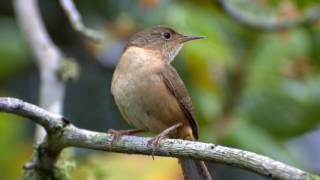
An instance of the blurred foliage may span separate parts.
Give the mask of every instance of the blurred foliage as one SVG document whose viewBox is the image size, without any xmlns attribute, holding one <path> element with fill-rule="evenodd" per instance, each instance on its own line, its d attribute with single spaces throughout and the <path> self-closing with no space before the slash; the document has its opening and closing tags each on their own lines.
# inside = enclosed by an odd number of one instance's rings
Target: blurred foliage
<svg viewBox="0 0 320 180">
<path fill-rule="evenodd" d="M 0 151 L 1 149 L 0 158 L 0 167 L 1 171 L 0 175 L 0 179 L 19 179 L 20 175 L 22 171 L 23 164 L 27 161 L 31 154 L 32 146 L 29 141 L 23 141 L 23 137 L 26 133 L 26 128 L 24 123 L 22 123 L 22 118 L 17 116 L 1 113 L 0 116 Z"/>
<path fill-rule="evenodd" d="M 320 105 L 320 20 L 309 24 L 298 25 L 292 28 L 275 31 L 256 30 L 241 24 L 230 18 L 216 1 L 203 0 L 197 1 L 124 0 L 116 1 L 105 0 L 81 1 L 76 2 L 86 24 L 104 32 L 107 38 L 106 42 L 100 44 L 84 41 L 79 42 L 79 38 L 70 28 L 59 9 L 59 5 L 49 1 L 42 1 L 42 8 L 50 8 L 49 14 L 43 9 L 44 17 L 52 37 L 67 54 L 78 59 L 81 69 L 79 81 L 69 87 L 66 97 L 66 114 L 72 118 L 77 119 L 76 125 L 99 129 L 117 125 L 123 127 L 124 122 L 120 116 L 113 115 L 118 112 L 110 96 L 109 88 L 102 82 L 105 74 L 109 86 L 112 70 L 128 36 L 139 30 L 152 25 L 164 24 L 174 27 L 178 32 L 208 36 L 207 38 L 187 44 L 173 64 L 177 68 L 191 95 L 200 126 L 200 139 L 204 141 L 223 144 L 256 152 L 299 166 L 303 166 L 300 159 L 287 147 L 287 141 L 315 129 L 319 125 L 320 113 L 318 109 Z M 152 161 L 149 157 L 112 154 L 108 155 L 95 154 L 77 158 L 77 167 L 72 172 L 73 179 L 126 179 L 131 176 L 140 179 L 153 179 L 155 173 L 161 179 L 174 179 L 179 174 L 176 162 L 168 159 Z M 7 92 L 14 96 L 19 96 L 18 92 L 25 88 L 20 84 L 27 79 L 18 78 L 15 86 L 10 86 L 15 77 L 24 76 L 23 72 L 28 69 L 31 55 L 24 43 L 13 17 L 1 16 L 0 10 L 0 91 Z M 24 137 L 25 126 L 18 117 L 0 114 L 0 168 L 4 173 L 0 173 L 0 180 L 19 176 L 22 162 L 29 157 L 32 146 L 29 142 L 27 149 L 25 143 L 31 140 Z M 296 18 L 307 10 L 320 5 L 318 0 L 303 1 L 299 0 L 233 0 L 227 0 L 240 12 L 259 21 L 271 22 L 288 18 Z M 102 98 L 98 92 L 104 92 L 108 97 Z M 93 114 L 82 114 L 87 111 L 94 112 Z M 108 101 L 107 105 L 101 102 Z"/>
<path fill-rule="evenodd" d="M 21 35 L 19 34 L 19 30 L 12 18 L 6 17 L 0 17 L 0 41 L 1 39 L 0 48 L 0 57 L 1 61 L 0 70 L 0 82 L 5 79 L 20 71 L 28 62 L 25 58 L 26 54 L 26 49 L 23 45 L 22 42 L 23 40 Z"/>
<path fill-rule="evenodd" d="M 78 159 L 78 167 L 74 170 L 72 175 L 73 179 L 84 180 L 95 180 L 112 179 L 121 180 L 132 179 L 147 180 L 154 179 L 152 180 L 175 179 L 182 179 L 181 175 L 179 171 L 179 167 L 176 159 L 159 157 L 156 157 L 154 161 L 150 156 L 129 155 L 110 153 L 107 155 L 98 153 L 100 154 L 93 155 Z M 118 171 L 113 171 L 116 169 Z"/>
</svg>

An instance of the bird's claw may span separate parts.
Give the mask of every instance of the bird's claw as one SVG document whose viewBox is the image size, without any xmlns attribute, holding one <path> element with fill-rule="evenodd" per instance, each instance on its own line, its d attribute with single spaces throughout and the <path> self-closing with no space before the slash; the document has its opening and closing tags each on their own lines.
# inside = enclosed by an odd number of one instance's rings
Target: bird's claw
<svg viewBox="0 0 320 180">
<path fill-rule="evenodd" d="M 115 144 L 121 137 L 122 136 L 125 134 L 120 131 L 114 130 L 115 129 L 110 129 L 106 132 L 109 133 L 113 136 L 112 137 L 111 143 L 112 145 Z"/>
<path fill-rule="evenodd" d="M 158 135 L 149 140 L 148 143 L 149 147 L 151 144 L 152 148 L 152 152 L 151 156 L 152 154 L 152 158 L 154 161 L 154 155 L 156 151 L 160 146 L 159 142 L 163 139 L 164 139 L 167 137 L 161 134 Z"/>
</svg>

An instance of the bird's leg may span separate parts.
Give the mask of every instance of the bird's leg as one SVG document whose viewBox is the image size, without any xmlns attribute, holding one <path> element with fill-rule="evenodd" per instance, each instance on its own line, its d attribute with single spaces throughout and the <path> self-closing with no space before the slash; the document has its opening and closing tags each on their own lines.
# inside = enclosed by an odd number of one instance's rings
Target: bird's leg
<svg viewBox="0 0 320 180">
<path fill-rule="evenodd" d="M 106 132 L 112 134 L 113 138 L 112 139 L 111 144 L 113 144 L 119 140 L 123 135 L 130 135 L 146 131 L 143 129 L 137 129 L 121 130 L 110 129 Z"/>
<path fill-rule="evenodd" d="M 182 123 L 178 123 L 166 129 L 148 141 L 148 145 L 152 145 L 152 157 L 154 160 L 154 155 L 155 151 L 159 146 L 159 142 L 163 139 L 165 139 L 168 135 L 168 134 L 177 129 L 177 128 L 182 126 Z"/>
</svg>

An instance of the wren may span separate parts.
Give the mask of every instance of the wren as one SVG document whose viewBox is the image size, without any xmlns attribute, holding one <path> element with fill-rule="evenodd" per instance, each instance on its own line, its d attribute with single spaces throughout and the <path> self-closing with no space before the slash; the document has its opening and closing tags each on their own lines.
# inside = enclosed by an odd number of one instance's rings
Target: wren
<svg viewBox="0 0 320 180">
<path fill-rule="evenodd" d="M 150 142 L 156 149 L 160 140 L 166 137 L 188 140 L 198 140 L 198 124 L 192 106 L 190 97 L 183 82 L 174 67 L 170 65 L 185 43 L 194 40 L 204 38 L 203 36 L 187 36 L 177 32 L 171 28 L 163 26 L 157 26 L 146 29 L 135 34 L 130 38 L 119 60 L 113 75 L 111 90 L 117 105 L 122 115 L 127 122 L 137 128 L 137 130 L 130 131 L 111 131 L 118 135 L 127 134 L 140 131 L 149 131 L 158 135 L 153 138 Z M 179 159 L 182 166 L 183 173 L 186 179 L 211 179 L 208 169 L 203 161 L 196 161 L 185 159 Z"/>
</svg>

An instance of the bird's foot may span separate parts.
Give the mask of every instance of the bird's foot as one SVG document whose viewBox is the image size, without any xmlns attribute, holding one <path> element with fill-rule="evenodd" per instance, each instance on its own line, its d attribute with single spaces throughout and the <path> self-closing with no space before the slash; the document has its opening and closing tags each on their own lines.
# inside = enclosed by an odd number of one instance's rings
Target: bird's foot
<svg viewBox="0 0 320 180">
<path fill-rule="evenodd" d="M 170 133 L 175 130 L 179 127 L 182 126 L 182 123 L 177 123 L 179 124 L 176 124 L 166 129 L 148 141 L 148 145 L 152 145 L 152 159 L 154 159 L 154 156 L 155 152 L 159 147 L 159 142 L 164 139 L 167 138 Z"/>
<path fill-rule="evenodd" d="M 130 135 L 134 134 L 145 131 L 142 129 L 138 129 L 122 130 L 118 130 L 110 129 L 106 132 L 112 134 L 113 137 L 111 141 L 111 144 L 115 144 L 122 136 L 126 135 Z"/>
<path fill-rule="evenodd" d="M 151 156 L 152 154 L 152 159 L 154 159 L 154 154 L 157 148 L 159 148 L 159 144 L 160 140 L 167 138 L 167 135 L 165 135 L 161 133 L 157 135 L 148 141 L 148 145 L 151 145 L 152 147 L 152 152 Z"/>
</svg>

